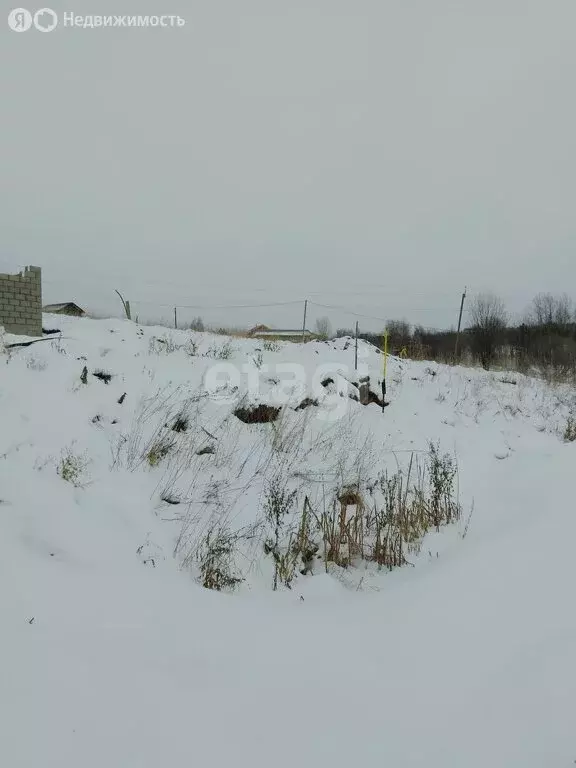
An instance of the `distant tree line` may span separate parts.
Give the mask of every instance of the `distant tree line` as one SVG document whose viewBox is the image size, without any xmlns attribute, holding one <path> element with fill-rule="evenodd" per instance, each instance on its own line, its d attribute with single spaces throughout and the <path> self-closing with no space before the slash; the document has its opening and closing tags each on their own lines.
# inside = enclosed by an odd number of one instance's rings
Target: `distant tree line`
<svg viewBox="0 0 576 768">
<path fill-rule="evenodd" d="M 419 359 L 428 359 L 446 363 L 475 362 L 487 369 L 503 364 L 525 371 L 536 368 L 543 372 L 559 375 L 576 375 L 576 314 L 572 300 L 566 295 L 541 293 L 534 297 L 521 323 L 511 323 L 503 301 L 493 293 L 476 296 L 468 308 L 468 321 L 462 330 L 456 350 L 456 330 L 434 331 L 400 320 L 388 321 L 386 329 L 377 333 L 359 332 L 360 337 L 382 349 L 384 331 L 388 331 L 389 351 L 393 354 Z M 337 330 L 337 336 L 354 336 L 354 330 L 341 328 Z"/>
</svg>

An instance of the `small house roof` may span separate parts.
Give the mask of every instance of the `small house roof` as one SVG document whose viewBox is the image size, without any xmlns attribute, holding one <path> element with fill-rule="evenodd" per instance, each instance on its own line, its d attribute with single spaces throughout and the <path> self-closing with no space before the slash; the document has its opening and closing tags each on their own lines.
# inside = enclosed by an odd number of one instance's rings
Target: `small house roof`
<svg viewBox="0 0 576 768">
<path fill-rule="evenodd" d="M 51 311 L 56 311 L 71 307 L 75 308 L 82 312 L 84 311 L 78 305 L 73 302 L 62 302 L 64 303 L 48 304 L 43 307 L 44 311 L 50 312 Z"/>
</svg>

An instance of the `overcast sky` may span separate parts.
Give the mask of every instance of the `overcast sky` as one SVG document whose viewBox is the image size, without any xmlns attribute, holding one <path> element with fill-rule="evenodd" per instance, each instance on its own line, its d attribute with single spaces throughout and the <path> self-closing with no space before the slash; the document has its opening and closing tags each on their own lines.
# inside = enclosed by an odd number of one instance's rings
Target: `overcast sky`
<svg viewBox="0 0 576 768">
<path fill-rule="evenodd" d="M 576 2 L 572 0 L 85 0 L 50 4 L 59 14 L 180 14 L 187 22 L 183 28 L 121 28 L 12 32 L 4 19 L 14 4 L 2 0 L 5 11 L 0 35 L 1 133 L 0 166 L 0 271 L 31 263 L 43 267 L 45 301 L 73 300 L 96 310 L 119 311 L 113 289 L 123 290 L 141 314 L 158 317 L 169 311 L 158 305 L 216 305 L 214 309 L 181 311 L 184 319 L 197 314 L 217 323 L 299 325 L 302 304 L 277 308 L 223 309 L 219 305 L 313 301 L 376 317 L 404 318 L 428 326 L 446 327 L 456 323 L 460 294 L 466 284 L 471 294 L 490 289 L 500 293 L 512 312 L 520 312 L 539 290 L 576 292 Z M 355 316 L 311 306 L 311 318 L 328 313 L 334 325 L 352 325 Z M 360 319 L 361 326 L 375 328 L 380 322 Z"/>
</svg>

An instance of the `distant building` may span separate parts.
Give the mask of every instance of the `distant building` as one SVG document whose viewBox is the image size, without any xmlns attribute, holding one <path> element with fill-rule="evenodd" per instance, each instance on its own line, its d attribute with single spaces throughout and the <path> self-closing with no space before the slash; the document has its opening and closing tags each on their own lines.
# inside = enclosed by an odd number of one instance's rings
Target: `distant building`
<svg viewBox="0 0 576 768">
<path fill-rule="evenodd" d="M 314 340 L 317 336 L 308 330 L 296 329 L 274 329 L 264 325 L 258 325 L 247 332 L 250 337 L 262 339 L 297 342 Z"/>
<path fill-rule="evenodd" d="M 47 313 L 66 315 L 77 317 L 83 317 L 86 315 L 85 311 L 73 302 L 67 302 L 65 303 L 45 305 L 42 310 Z"/>
<path fill-rule="evenodd" d="M 272 330 L 267 326 L 262 324 L 260 324 L 248 331 L 248 336 L 253 336 L 260 332 L 268 331 Z"/>
</svg>

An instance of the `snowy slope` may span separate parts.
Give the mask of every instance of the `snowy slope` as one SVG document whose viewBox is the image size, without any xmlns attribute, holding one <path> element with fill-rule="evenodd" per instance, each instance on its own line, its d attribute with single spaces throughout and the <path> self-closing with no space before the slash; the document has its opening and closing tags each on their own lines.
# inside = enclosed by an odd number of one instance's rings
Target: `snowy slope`
<svg viewBox="0 0 576 768">
<path fill-rule="evenodd" d="M 2 652 L 0 664 L 0 765 L 27 767 L 206 765 L 351 765 L 370 761 L 392 766 L 570 766 L 576 758 L 574 711 L 576 618 L 571 604 L 575 574 L 573 480 L 576 445 L 562 442 L 563 429 L 576 404 L 575 392 L 526 378 L 391 359 L 388 370 L 388 409 L 354 402 L 353 350 L 347 340 L 265 348 L 257 341 L 139 327 L 127 322 L 49 318 L 44 324 L 62 329 L 62 337 L 0 355 L 0 604 L 2 611 Z M 413 451 L 425 453 L 430 439 L 457 456 L 463 517 L 457 524 L 428 535 L 409 565 L 389 573 L 361 566 L 297 578 L 292 590 L 270 591 L 272 568 L 258 540 L 247 542 L 237 565 L 244 580 L 235 597 L 203 590 L 189 556 L 209 521 L 220 515 L 236 530 L 252 525 L 260 516 L 266 476 L 281 470 L 318 505 L 335 487 L 353 482 L 360 462 L 366 474 L 405 465 Z M 170 457 L 153 466 L 143 458 L 183 409 L 191 422 L 185 433 L 174 433 Z M 285 405 L 277 424 L 243 424 L 232 411 L 259 402 Z M 377 381 L 383 363 L 376 349 L 360 344 L 360 372 Z M 66 482 L 58 471 L 73 457 L 77 483 Z M 113 375 L 108 385 L 91 374 L 99 368 Z M 306 397 L 318 400 L 317 406 L 294 410 Z"/>
</svg>

